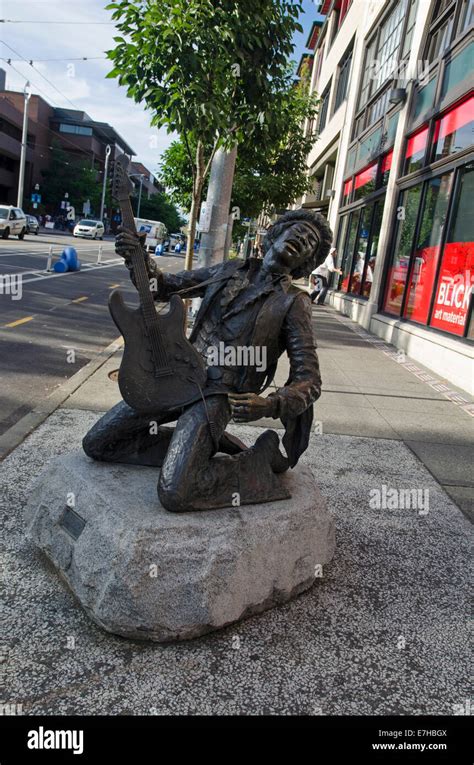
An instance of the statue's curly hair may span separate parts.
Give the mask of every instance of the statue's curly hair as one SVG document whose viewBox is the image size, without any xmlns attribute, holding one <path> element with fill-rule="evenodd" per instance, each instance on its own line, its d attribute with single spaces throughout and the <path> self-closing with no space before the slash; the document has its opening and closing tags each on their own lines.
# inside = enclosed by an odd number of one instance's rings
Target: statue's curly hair
<svg viewBox="0 0 474 765">
<path fill-rule="evenodd" d="M 319 213 L 315 213 L 310 210 L 299 209 L 286 212 L 274 223 L 270 226 L 261 246 L 265 254 L 283 230 L 294 223 L 303 222 L 310 224 L 316 231 L 319 239 L 319 245 L 301 265 L 291 272 L 291 276 L 295 279 L 309 276 L 310 273 L 325 260 L 330 250 L 333 239 L 333 234 L 329 226 L 327 219 Z"/>
</svg>

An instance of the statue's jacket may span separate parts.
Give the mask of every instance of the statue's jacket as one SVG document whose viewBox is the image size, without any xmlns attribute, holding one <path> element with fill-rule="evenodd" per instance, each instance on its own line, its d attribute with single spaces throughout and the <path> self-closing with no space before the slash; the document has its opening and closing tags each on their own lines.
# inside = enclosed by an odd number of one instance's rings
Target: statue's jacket
<svg viewBox="0 0 474 765">
<path fill-rule="evenodd" d="M 290 364 L 289 378 L 284 386 L 269 394 L 274 404 L 273 416 L 281 420 L 285 428 L 283 443 L 292 468 L 308 445 L 313 417 L 313 404 L 321 395 L 321 379 L 312 324 L 311 302 L 307 293 L 293 286 L 289 277 L 283 277 L 266 289 L 251 294 L 251 285 L 246 289 L 249 261 L 234 259 L 219 265 L 171 274 L 161 272 L 150 259 L 147 263 L 155 300 L 166 301 L 175 293 L 187 290 L 183 297 L 201 297 L 202 301 L 189 339 L 202 353 L 202 338 L 206 336 L 206 328 L 212 321 L 216 302 L 225 303 L 232 310 L 233 292 L 241 297 L 241 307 L 229 312 L 227 316 L 238 313 L 242 324 L 250 319 L 251 326 L 248 346 L 266 346 L 266 369 L 262 371 L 253 366 L 243 366 L 238 371 L 238 378 L 232 386 L 234 392 L 262 392 L 272 381 L 280 355 L 286 350 Z M 231 320 L 224 315 L 224 325 Z M 132 281 L 134 276 L 131 268 Z"/>
</svg>

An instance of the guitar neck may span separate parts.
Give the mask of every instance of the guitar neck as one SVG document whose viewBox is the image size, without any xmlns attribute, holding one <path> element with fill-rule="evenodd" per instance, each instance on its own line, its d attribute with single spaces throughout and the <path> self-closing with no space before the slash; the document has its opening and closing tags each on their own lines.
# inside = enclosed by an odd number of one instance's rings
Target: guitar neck
<svg viewBox="0 0 474 765">
<path fill-rule="evenodd" d="M 147 322 L 156 321 L 156 311 L 152 293 L 150 289 L 150 284 L 143 251 L 141 245 L 137 244 L 133 249 L 131 253 L 131 257 L 137 289 L 139 296 L 145 319 Z M 120 207 L 123 225 L 127 228 L 136 233 L 136 229 L 132 206 L 129 197 L 125 200 L 120 200 Z"/>
</svg>

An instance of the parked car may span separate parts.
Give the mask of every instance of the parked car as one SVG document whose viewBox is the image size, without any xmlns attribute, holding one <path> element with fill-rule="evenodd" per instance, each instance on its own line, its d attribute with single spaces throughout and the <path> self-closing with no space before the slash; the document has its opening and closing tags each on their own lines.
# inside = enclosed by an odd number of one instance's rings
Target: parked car
<svg viewBox="0 0 474 765">
<path fill-rule="evenodd" d="M 102 240 L 105 231 L 104 224 L 100 221 L 89 219 L 82 219 L 75 226 L 73 232 L 73 237 L 89 238 L 96 239 L 98 238 Z"/>
<path fill-rule="evenodd" d="M 27 223 L 26 232 L 27 234 L 33 233 L 38 236 L 39 230 L 39 221 L 35 216 L 26 214 L 26 219 Z"/>
<path fill-rule="evenodd" d="M 19 208 L 8 205 L 0 205 L 0 234 L 3 239 L 8 239 L 10 235 L 16 235 L 21 240 L 23 239 L 25 234 L 27 231 L 27 220 L 24 212 Z"/>
</svg>

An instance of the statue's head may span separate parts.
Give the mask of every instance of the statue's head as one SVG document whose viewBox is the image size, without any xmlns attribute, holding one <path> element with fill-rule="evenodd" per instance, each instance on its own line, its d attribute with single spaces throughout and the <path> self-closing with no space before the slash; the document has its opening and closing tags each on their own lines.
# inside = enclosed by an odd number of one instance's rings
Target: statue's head
<svg viewBox="0 0 474 765">
<path fill-rule="evenodd" d="M 297 279 L 308 275 L 325 260 L 331 247 L 333 235 L 327 221 L 321 214 L 300 209 L 287 212 L 276 221 L 269 229 L 263 243 L 264 258 L 263 263 L 264 268 L 273 273 L 286 273 Z"/>
</svg>

